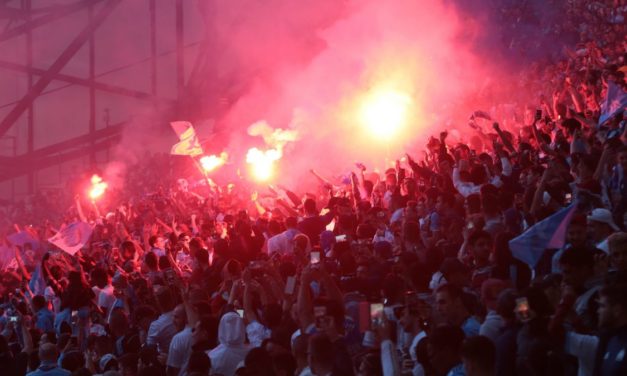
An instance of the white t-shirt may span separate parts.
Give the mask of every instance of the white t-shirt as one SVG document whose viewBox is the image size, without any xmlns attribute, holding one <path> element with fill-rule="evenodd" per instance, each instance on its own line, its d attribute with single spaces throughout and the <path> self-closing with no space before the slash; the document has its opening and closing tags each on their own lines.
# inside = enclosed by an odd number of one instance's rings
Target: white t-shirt
<svg viewBox="0 0 627 376">
<path fill-rule="evenodd" d="M 579 366 L 578 369 L 578 376 L 591 375 L 594 370 L 594 365 L 597 347 L 598 347 L 599 338 L 595 336 L 580 334 L 572 332 L 566 333 L 564 349 L 566 353 L 577 357 Z"/>
<path fill-rule="evenodd" d="M 505 325 L 505 322 L 503 318 L 493 310 L 490 310 L 480 328 L 479 334 L 487 337 L 495 342 L 501 333 Z"/>
<path fill-rule="evenodd" d="M 271 330 L 266 327 L 257 321 L 253 321 L 246 326 L 246 333 L 250 343 L 254 347 L 260 347 L 264 339 L 270 338 L 271 334 Z"/>
<path fill-rule="evenodd" d="M 179 369 L 179 376 L 185 376 L 191 352 L 192 342 L 192 331 L 190 327 L 186 327 L 185 329 L 175 335 L 170 343 L 166 366 Z"/>
<path fill-rule="evenodd" d="M 115 301 L 114 290 L 113 285 L 109 284 L 102 289 L 100 291 L 98 295 L 98 306 L 106 309 L 108 313 L 110 311 Z"/>
<path fill-rule="evenodd" d="M 157 320 L 153 321 L 150 325 L 147 335 L 146 343 L 149 345 L 157 345 L 158 352 L 163 353 L 167 352 L 169 350 L 169 346 L 172 339 L 177 332 L 173 322 L 173 311 L 172 311 L 159 315 Z"/>
</svg>

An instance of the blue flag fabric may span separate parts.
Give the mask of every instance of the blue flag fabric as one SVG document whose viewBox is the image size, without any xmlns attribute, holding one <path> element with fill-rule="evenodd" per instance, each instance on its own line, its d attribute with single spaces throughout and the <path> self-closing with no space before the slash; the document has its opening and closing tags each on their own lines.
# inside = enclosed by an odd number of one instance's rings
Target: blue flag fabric
<svg viewBox="0 0 627 376">
<path fill-rule="evenodd" d="M 625 110 L 627 107 L 627 93 L 620 86 L 610 80 L 608 84 L 607 94 L 605 99 L 601 105 L 601 114 L 599 120 L 599 125 L 601 125 L 618 113 Z"/>
<path fill-rule="evenodd" d="M 34 271 L 31 275 L 31 278 L 29 282 L 29 287 L 34 295 L 43 295 L 47 285 L 43 277 L 40 265 L 37 265 Z"/>
<path fill-rule="evenodd" d="M 537 264 L 546 249 L 558 249 L 564 246 L 566 230 L 574 213 L 577 206 L 575 201 L 569 206 L 564 208 L 532 226 L 523 233 L 509 242 L 512 256 L 534 268 Z"/>
</svg>

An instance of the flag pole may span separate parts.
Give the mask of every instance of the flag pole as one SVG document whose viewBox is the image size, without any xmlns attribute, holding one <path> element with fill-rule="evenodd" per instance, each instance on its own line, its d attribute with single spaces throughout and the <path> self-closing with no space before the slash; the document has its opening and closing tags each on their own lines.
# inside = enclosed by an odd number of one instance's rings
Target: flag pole
<svg viewBox="0 0 627 376">
<path fill-rule="evenodd" d="M 197 168 L 199 169 L 205 180 L 208 185 L 209 188 L 213 188 L 213 187 L 215 184 L 208 176 L 207 172 L 205 170 L 199 162 L 194 156 L 190 156 Z"/>
</svg>

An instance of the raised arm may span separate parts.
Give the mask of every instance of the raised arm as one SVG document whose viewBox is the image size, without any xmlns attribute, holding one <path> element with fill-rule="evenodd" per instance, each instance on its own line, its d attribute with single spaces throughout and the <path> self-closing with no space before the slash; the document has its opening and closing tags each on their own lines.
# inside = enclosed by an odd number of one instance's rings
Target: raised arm
<svg viewBox="0 0 627 376">
<path fill-rule="evenodd" d="M 508 151 L 512 153 L 516 151 L 514 147 L 511 143 L 509 139 L 505 136 L 505 134 L 500 127 L 500 125 L 496 122 L 494 123 L 493 124 L 493 128 L 497 133 L 503 144 L 507 149 Z"/>
<path fill-rule="evenodd" d="M 81 203 L 79 195 L 76 195 L 75 198 L 75 204 L 79 217 L 82 222 L 87 222 L 87 219 L 85 215 L 84 214 Z"/>
</svg>

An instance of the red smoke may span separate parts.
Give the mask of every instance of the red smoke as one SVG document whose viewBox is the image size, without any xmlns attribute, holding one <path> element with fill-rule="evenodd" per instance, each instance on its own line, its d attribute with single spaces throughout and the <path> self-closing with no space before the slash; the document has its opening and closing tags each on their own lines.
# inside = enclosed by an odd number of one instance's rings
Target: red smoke
<svg viewBox="0 0 627 376">
<path fill-rule="evenodd" d="M 324 173 L 342 173 L 350 169 L 357 160 L 381 167 L 386 155 L 396 160 L 409 145 L 423 145 L 425 140 L 448 122 L 466 120 L 473 106 L 467 106 L 470 98 L 486 80 L 488 64 L 470 52 L 474 26 L 463 22 L 454 9 L 440 1 L 432 0 L 283 2 L 234 0 L 227 2 L 215 2 L 207 12 L 209 48 L 216 67 L 210 75 L 218 90 L 234 90 L 233 85 L 243 89 L 243 93 L 219 122 L 230 139 L 227 150 L 242 161 L 248 147 L 264 145 L 261 140 L 248 137 L 245 130 L 252 123 L 263 119 L 275 128 L 289 128 L 299 131 L 299 140 L 286 146 L 281 179 L 296 181 L 299 175 L 313 166 Z M 390 90 L 407 95 L 412 103 L 407 115 L 409 119 L 401 133 L 388 142 L 372 137 L 358 115 L 366 97 L 376 92 Z M 458 123 L 461 130 L 466 128 L 464 123 Z"/>
</svg>

